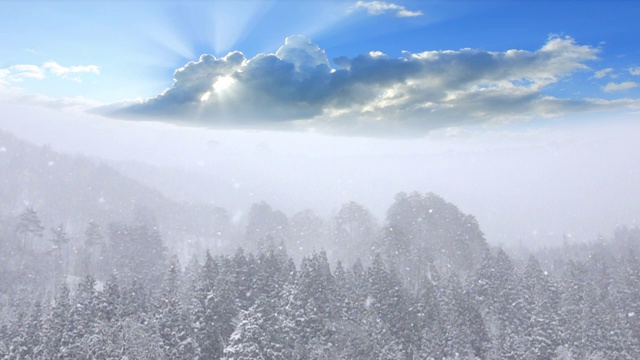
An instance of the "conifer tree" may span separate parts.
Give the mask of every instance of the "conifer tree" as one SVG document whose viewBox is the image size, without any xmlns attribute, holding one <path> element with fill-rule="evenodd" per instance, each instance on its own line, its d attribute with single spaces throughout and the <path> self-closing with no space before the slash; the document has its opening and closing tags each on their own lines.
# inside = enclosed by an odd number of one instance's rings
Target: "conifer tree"
<svg viewBox="0 0 640 360">
<path fill-rule="evenodd" d="M 71 315 L 72 327 L 70 330 L 70 335 L 72 343 L 69 350 L 71 358 L 88 358 L 93 357 L 87 353 L 88 347 L 87 345 L 92 337 L 96 334 L 98 317 L 97 304 L 97 297 L 95 289 L 96 281 L 91 275 L 87 275 L 80 283 L 76 292 L 76 296 L 73 300 L 73 306 Z"/>
<path fill-rule="evenodd" d="M 27 242 L 31 239 L 41 237 L 43 236 L 44 227 L 41 223 L 36 211 L 32 207 L 28 207 L 20 214 L 20 218 L 18 223 L 16 226 L 16 233 L 22 236 L 22 242 L 20 247 L 23 251 L 28 249 L 30 244 Z"/>
<path fill-rule="evenodd" d="M 556 349 L 560 344 L 558 328 L 559 324 L 559 298 L 555 282 L 547 272 L 543 271 L 538 261 L 534 256 L 530 256 L 521 280 L 520 292 L 522 299 L 525 324 L 523 331 L 523 348 L 520 357 L 527 359 L 551 359 Z"/>
<path fill-rule="evenodd" d="M 176 359 L 192 359 L 197 357 L 198 353 L 197 349 L 186 313 L 183 309 L 179 294 L 180 270 L 180 266 L 176 259 L 171 265 L 163 283 L 162 293 L 157 305 L 155 323 L 156 321 L 159 336 L 162 340 L 164 353 L 167 358 Z"/>
<path fill-rule="evenodd" d="M 59 288 L 56 296 L 54 305 L 46 323 L 45 333 L 46 343 L 44 353 L 43 351 L 44 358 L 59 359 L 69 358 L 70 354 L 69 350 L 72 340 L 71 330 L 73 325 L 72 320 L 72 307 L 70 297 L 70 291 L 67 284 L 63 283 Z"/>
</svg>

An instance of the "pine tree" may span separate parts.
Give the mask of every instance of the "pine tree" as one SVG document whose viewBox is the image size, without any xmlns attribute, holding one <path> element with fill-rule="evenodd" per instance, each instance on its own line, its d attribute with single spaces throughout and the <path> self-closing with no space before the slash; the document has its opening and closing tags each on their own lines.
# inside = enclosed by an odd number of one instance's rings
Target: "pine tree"
<svg viewBox="0 0 640 360">
<path fill-rule="evenodd" d="M 416 354 L 420 359 L 443 359 L 445 355 L 446 337 L 446 317 L 441 305 L 447 299 L 441 300 L 440 289 L 443 285 L 429 278 L 423 280 L 417 294 L 416 305 L 417 312 L 416 317 L 419 324 L 420 338 L 416 345 L 417 349 Z M 438 279 L 437 274 L 433 278 Z"/>
<path fill-rule="evenodd" d="M 251 309 L 241 312 L 240 320 L 229 340 L 229 344 L 225 347 L 223 360 L 265 360 L 270 359 L 265 353 L 264 345 L 267 341 L 262 328 L 263 324 L 263 318 L 261 313 L 257 311 L 255 304 Z"/>
<path fill-rule="evenodd" d="M 23 325 L 25 321 L 26 316 L 24 311 L 18 309 L 16 316 L 12 318 L 10 318 L 8 322 L 2 326 L 2 330 L 0 330 L 0 335 L 3 335 L 3 340 L 0 344 L 1 347 L 0 352 L 6 358 L 12 359 L 13 358 L 20 358 L 23 354 L 27 352 L 28 348 L 27 344 L 28 340 L 26 337 L 25 330 Z"/>
<path fill-rule="evenodd" d="M 44 311 L 41 303 L 38 299 L 34 304 L 28 320 L 26 324 L 25 335 L 25 339 L 27 339 L 25 346 L 26 351 L 22 354 L 21 358 L 25 358 L 37 359 L 43 357 L 44 345 L 45 347 L 44 338 L 45 334 L 44 333 Z"/>
<path fill-rule="evenodd" d="M 630 333 L 629 350 L 630 356 L 640 357 L 640 262 L 634 250 L 629 247 L 626 250 L 623 260 L 624 267 L 620 276 L 622 277 L 621 284 L 621 305 L 619 310 L 625 320 L 626 328 Z"/>
<path fill-rule="evenodd" d="M 97 276 L 104 276 L 106 257 L 106 245 L 101 226 L 90 220 L 84 234 L 85 236 L 84 246 L 82 250 L 81 267 L 83 273 L 90 274 Z"/>
<path fill-rule="evenodd" d="M 232 321 L 238 315 L 237 291 L 234 286 L 236 270 L 231 259 L 222 257 L 215 261 L 207 251 L 205 262 L 196 291 L 196 306 L 194 319 L 197 325 L 195 326 L 196 338 L 204 358 L 221 358 L 227 340 L 235 328 Z"/>
<path fill-rule="evenodd" d="M 343 205 L 334 220 L 335 224 L 333 235 L 334 235 L 334 244 L 328 249 L 333 253 L 348 263 L 352 263 L 357 258 L 368 260 L 374 249 L 374 243 L 376 228 L 376 221 L 371 213 L 364 206 L 352 201 Z"/>
<path fill-rule="evenodd" d="M 283 312 L 277 310 L 280 298 L 273 298 L 269 299 L 264 296 L 256 298 L 256 302 L 249 310 L 240 312 L 239 321 L 224 350 L 224 360 L 247 360 L 251 359 L 282 360 L 298 358 L 295 354 L 294 345 L 288 335 L 292 333 L 289 329 L 290 323 L 286 319 Z"/>
<path fill-rule="evenodd" d="M 253 299 L 252 286 L 255 276 L 255 262 L 252 256 L 248 260 L 242 248 L 239 248 L 234 254 L 232 259 L 231 259 L 233 271 L 233 288 L 235 289 L 236 299 L 239 309 L 246 310 L 253 304 Z"/>
<path fill-rule="evenodd" d="M 298 259 L 303 256 L 308 254 L 312 251 L 319 251 L 318 246 L 322 246 L 322 244 L 326 244 L 327 238 L 327 234 L 326 225 L 323 220 L 310 210 L 305 210 L 294 215 L 290 221 L 290 227 L 291 239 L 287 246 Z"/>
<path fill-rule="evenodd" d="M 107 323 L 118 320 L 123 316 L 122 301 L 120 287 L 118 284 L 118 279 L 116 275 L 112 274 L 105 284 L 103 290 L 99 295 L 97 301 L 98 319 Z"/>
<path fill-rule="evenodd" d="M 398 345 L 407 346 L 410 341 L 410 330 L 406 300 L 402 284 L 394 270 L 388 270 L 381 257 L 377 255 L 368 271 L 369 291 L 369 296 L 367 303 L 369 310 L 379 319 L 384 323 L 383 329 L 388 329 L 393 336 L 398 338 Z"/>
<path fill-rule="evenodd" d="M 88 353 L 91 338 L 95 335 L 96 331 L 98 317 L 97 304 L 97 295 L 95 290 L 96 282 L 92 275 L 87 275 L 79 284 L 74 301 L 75 305 L 72 310 L 71 317 L 73 326 L 70 331 L 71 343 L 68 355 L 72 358 L 92 358 L 94 354 Z"/>
<path fill-rule="evenodd" d="M 310 347 L 315 342 L 314 348 L 319 349 L 321 344 L 325 344 L 330 342 L 334 332 L 332 322 L 338 316 L 334 312 L 335 283 L 325 252 L 320 252 L 304 258 L 299 271 L 293 296 L 297 312 L 296 317 L 298 322 L 299 338 L 303 346 Z"/>
<path fill-rule="evenodd" d="M 171 265 L 164 281 L 161 296 L 156 307 L 156 315 L 155 322 L 157 325 L 158 333 L 162 341 L 164 354 L 167 358 L 176 359 L 192 359 L 198 356 L 198 350 L 194 340 L 187 314 L 183 309 L 179 294 L 180 268 L 179 264 L 176 259 Z"/>
<path fill-rule="evenodd" d="M 494 255 L 487 251 L 482 262 L 475 275 L 473 292 L 483 312 L 482 314 L 489 330 L 489 335 L 492 340 L 490 352 L 492 356 L 503 358 L 516 358 L 523 348 L 520 339 L 525 325 L 524 304 L 518 292 L 519 275 L 510 259 L 503 249 L 498 249 Z"/>
<path fill-rule="evenodd" d="M 69 348 L 72 342 L 72 337 L 71 330 L 73 325 L 72 320 L 72 306 L 70 300 L 70 291 L 67 284 L 63 283 L 60 287 L 56 296 L 54 305 L 46 323 L 45 333 L 46 343 L 43 357 L 49 359 L 60 359 L 69 358 L 70 355 Z"/>
<path fill-rule="evenodd" d="M 543 271 L 538 261 L 534 256 L 530 256 L 527 263 L 521 282 L 520 291 L 522 297 L 525 322 L 523 351 L 520 358 L 529 359 L 552 359 L 560 343 L 559 324 L 559 295 L 555 283 L 548 273 Z"/>
<path fill-rule="evenodd" d="M 20 234 L 22 238 L 21 250 L 27 250 L 29 247 L 28 241 L 33 238 L 42 237 L 44 229 L 38 216 L 36 211 L 31 207 L 27 207 L 20 215 L 20 219 L 16 227 L 16 233 Z"/>
<path fill-rule="evenodd" d="M 166 266 L 166 259 L 165 255 L 166 249 L 163 243 L 162 237 L 157 227 L 149 227 L 145 224 L 139 224 L 131 226 L 119 223 L 113 223 L 109 225 L 108 237 L 109 239 L 109 262 L 112 268 L 110 272 L 117 271 L 121 279 L 128 281 L 138 278 L 150 286 L 154 287 L 160 285 L 162 281 L 162 275 Z"/>
<path fill-rule="evenodd" d="M 584 319 L 588 317 L 585 300 L 586 294 L 586 280 L 584 277 L 587 271 L 582 264 L 573 261 L 569 261 L 563 274 L 563 279 L 561 291 L 562 294 L 560 306 L 560 330 L 561 342 L 563 346 L 562 352 L 576 358 L 586 358 L 583 334 L 585 334 Z"/>
<path fill-rule="evenodd" d="M 262 246 L 260 243 L 269 238 L 273 240 L 273 244 L 288 243 L 289 235 L 289 222 L 287 217 L 280 211 L 271 209 L 271 206 L 264 202 L 252 204 L 252 206 L 247 217 L 247 223 L 244 236 L 250 248 L 257 249 L 264 252 L 269 250 L 268 247 Z"/>
<path fill-rule="evenodd" d="M 59 276 L 62 276 L 62 279 L 66 279 L 68 272 L 69 260 L 67 244 L 71 241 L 70 240 L 64 228 L 64 226 L 61 222 L 57 227 L 51 229 L 52 236 L 50 240 L 52 244 L 52 250 L 56 255 L 56 261 L 58 269 Z"/>
</svg>

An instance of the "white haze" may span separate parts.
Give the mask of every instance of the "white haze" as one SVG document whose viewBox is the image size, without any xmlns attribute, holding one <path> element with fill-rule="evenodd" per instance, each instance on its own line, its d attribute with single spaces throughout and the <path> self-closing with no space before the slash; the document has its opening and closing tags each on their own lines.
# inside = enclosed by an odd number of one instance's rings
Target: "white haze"
<svg viewBox="0 0 640 360">
<path fill-rule="evenodd" d="M 566 118 L 561 126 L 551 120 L 547 123 L 476 128 L 472 130 L 448 129 L 417 139 L 380 139 L 324 136 L 310 133 L 225 131 L 142 122 L 120 121 L 87 115 L 66 114 L 41 108 L 6 105 L 0 128 L 35 144 L 50 144 L 54 150 L 109 160 L 125 173 L 161 191 L 170 198 L 194 202 L 207 202 L 223 206 L 236 216 L 246 211 L 252 203 L 264 200 L 289 215 L 308 208 L 325 217 L 335 213 L 342 203 L 353 200 L 367 206 L 380 221 L 398 191 L 434 192 L 477 218 L 490 243 L 533 248 L 570 241 L 586 241 L 595 239 L 599 233 L 610 234 L 615 227 L 622 225 L 638 225 L 640 218 L 640 162 L 635 158 L 640 155 L 639 126 L 634 120 Z"/>
</svg>

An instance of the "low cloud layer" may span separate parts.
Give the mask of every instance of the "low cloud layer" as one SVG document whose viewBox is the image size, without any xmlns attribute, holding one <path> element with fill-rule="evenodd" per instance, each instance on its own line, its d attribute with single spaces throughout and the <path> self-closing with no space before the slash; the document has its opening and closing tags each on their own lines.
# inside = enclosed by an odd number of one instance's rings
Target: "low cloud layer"
<svg viewBox="0 0 640 360">
<path fill-rule="evenodd" d="M 515 50 L 500 52 L 471 49 L 403 53 L 403 57 L 395 58 L 380 52 L 372 52 L 354 57 L 340 57 L 333 60 L 333 67 L 323 49 L 304 36 L 291 36 L 275 54 L 260 54 L 250 59 L 238 50 L 220 58 L 207 54 L 175 71 L 172 87 L 155 97 L 140 102 L 114 104 L 96 109 L 100 113 L 122 118 L 163 120 L 175 123 L 222 128 L 266 128 L 377 136 L 394 135 L 421 135 L 433 129 L 463 125 L 559 116 L 578 112 L 621 109 L 639 106 L 636 99 L 605 100 L 599 99 L 568 99 L 551 96 L 545 93 L 546 88 L 577 71 L 590 70 L 587 63 L 598 59 L 599 50 L 591 46 L 578 44 L 570 37 L 552 37 L 537 51 Z"/>
</svg>

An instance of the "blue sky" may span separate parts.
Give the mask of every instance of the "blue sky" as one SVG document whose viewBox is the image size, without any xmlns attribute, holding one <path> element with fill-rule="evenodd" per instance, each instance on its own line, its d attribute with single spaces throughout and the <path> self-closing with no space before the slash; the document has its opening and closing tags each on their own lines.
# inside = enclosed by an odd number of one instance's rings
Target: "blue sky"
<svg viewBox="0 0 640 360">
<path fill-rule="evenodd" d="M 282 129 L 371 136 L 390 134 L 419 136 L 440 128 L 565 118 L 582 114 L 635 116 L 640 105 L 640 50 L 638 43 L 640 8 L 634 1 L 558 1 L 216 1 L 158 2 L 0 1 L 0 11 L 8 15 L 0 24 L 0 95 L 7 101 L 67 109 L 71 107 L 117 119 L 141 119 L 218 128 Z M 185 66 L 190 62 L 198 63 L 202 54 L 212 54 L 215 67 Z M 174 83 L 173 74 L 178 69 L 199 79 Z M 235 50 L 242 55 L 232 67 L 224 55 Z M 277 54 L 268 58 L 258 54 Z"/>
<path fill-rule="evenodd" d="M 489 240 L 510 242 L 543 233 L 550 241 L 561 240 L 561 233 L 577 234 L 586 239 L 598 232 L 609 233 L 616 225 L 639 223 L 638 187 L 640 170 L 637 164 L 640 105 L 640 8 L 635 1 L 316 1 L 68 1 L 0 1 L 0 128 L 37 144 L 50 144 L 55 150 L 119 161 L 135 159 L 160 166 L 183 167 L 233 183 L 242 182 L 248 201 L 266 200 L 275 207 L 296 211 L 312 205 L 327 214 L 339 203 L 355 199 L 382 214 L 397 191 L 434 191 L 478 217 Z M 220 193 L 205 201 L 220 202 Z M 184 189 L 194 186 L 185 179 Z M 291 164 L 306 164 L 293 170 Z"/>
</svg>

